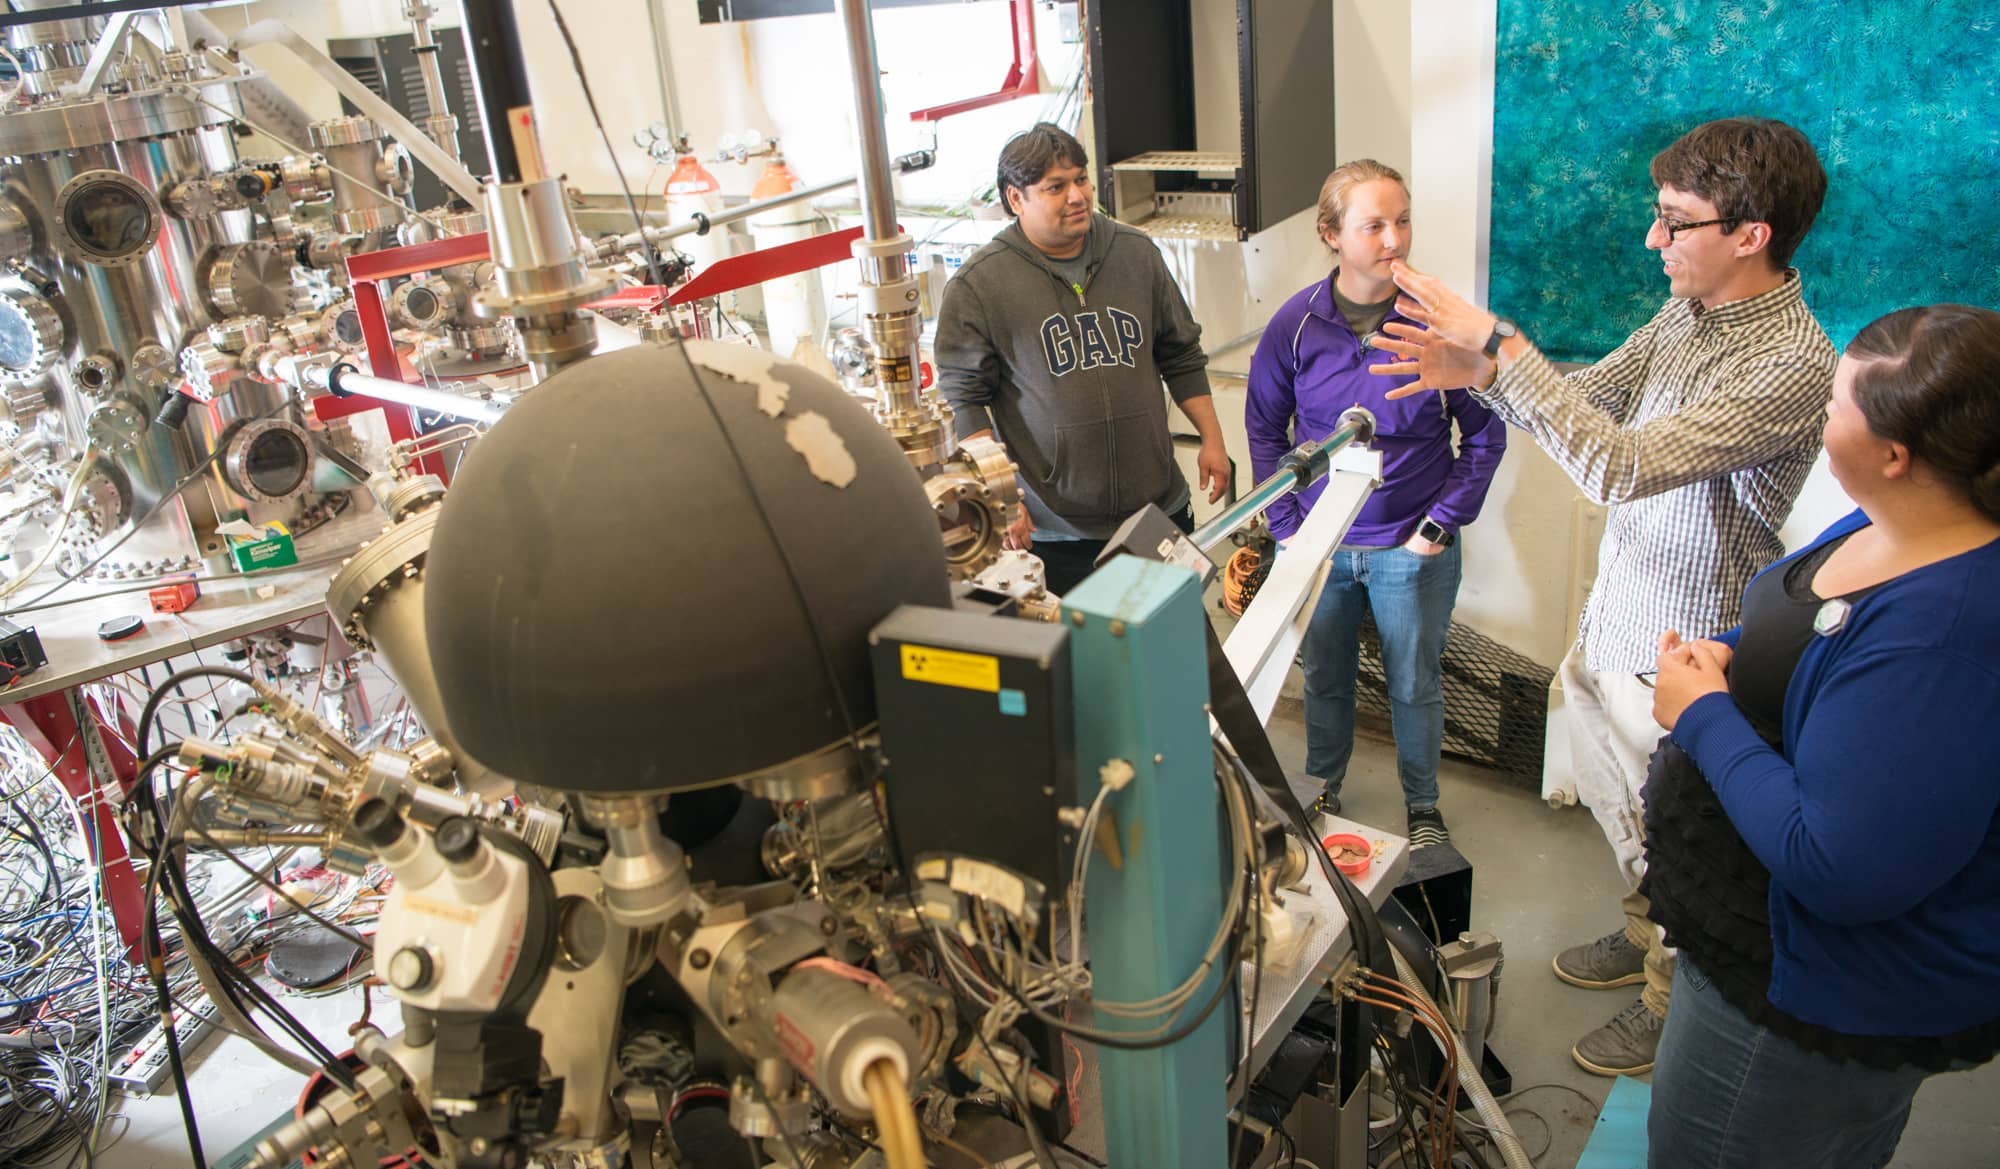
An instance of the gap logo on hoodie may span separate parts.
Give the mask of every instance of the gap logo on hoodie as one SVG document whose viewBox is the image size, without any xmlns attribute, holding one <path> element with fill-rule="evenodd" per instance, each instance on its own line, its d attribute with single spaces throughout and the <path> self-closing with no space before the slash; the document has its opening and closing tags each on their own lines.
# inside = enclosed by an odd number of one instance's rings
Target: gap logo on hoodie
<svg viewBox="0 0 2000 1169">
<path fill-rule="evenodd" d="M 1075 371 L 1114 365 L 1135 367 L 1133 354 L 1144 339 L 1141 323 L 1137 316 L 1119 309 L 1106 307 L 1101 315 L 1097 310 L 1083 310 L 1071 316 L 1060 313 L 1050 315 L 1041 324 L 1040 335 L 1049 370 L 1053 376 L 1061 377 Z"/>
</svg>

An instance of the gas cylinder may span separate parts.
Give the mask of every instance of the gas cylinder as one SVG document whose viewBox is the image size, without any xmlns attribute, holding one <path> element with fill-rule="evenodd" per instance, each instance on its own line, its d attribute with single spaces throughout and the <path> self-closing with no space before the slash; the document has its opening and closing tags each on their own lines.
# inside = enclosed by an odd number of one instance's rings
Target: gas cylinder
<svg viewBox="0 0 2000 1169">
<path fill-rule="evenodd" d="M 686 223 L 697 215 L 714 216 L 721 210 L 720 185 L 692 151 L 683 149 L 677 152 L 677 161 L 668 178 L 665 190 L 665 203 L 669 223 L 676 226 Z M 727 229 L 718 227 L 704 234 L 683 235 L 671 241 L 674 247 L 694 259 L 697 273 L 729 254 Z"/>
<path fill-rule="evenodd" d="M 819 273 L 815 270 L 767 281 L 762 284 L 769 351 L 781 358 L 791 359 L 802 342 L 815 351 L 828 324 Z M 817 217 L 806 200 L 751 217 L 750 230 L 756 248 L 760 250 L 809 238 L 816 231 Z M 803 184 L 775 149 L 753 188 L 753 201 L 776 197 L 797 189 Z"/>
</svg>

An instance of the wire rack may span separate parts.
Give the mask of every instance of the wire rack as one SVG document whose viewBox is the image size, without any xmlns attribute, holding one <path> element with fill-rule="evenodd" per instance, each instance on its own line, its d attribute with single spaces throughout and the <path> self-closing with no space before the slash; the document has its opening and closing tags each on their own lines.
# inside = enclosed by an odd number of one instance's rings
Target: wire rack
<svg viewBox="0 0 2000 1169">
<path fill-rule="evenodd" d="M 1523 780 L 1538 788 L 1541 782 L 1548 697 L 1553 671 L 1459 623 L 1450 625 L 1442 657 L 1442 685 L 1444 709 L 1443 753 Z M 1390 711 L 1378 632 L 1371 615 L 1365 615 L 1360 634 L 1360 666 L 1356 689 L 1357 721 L 1377 732 L 1388 732 Z"/>
</svg>

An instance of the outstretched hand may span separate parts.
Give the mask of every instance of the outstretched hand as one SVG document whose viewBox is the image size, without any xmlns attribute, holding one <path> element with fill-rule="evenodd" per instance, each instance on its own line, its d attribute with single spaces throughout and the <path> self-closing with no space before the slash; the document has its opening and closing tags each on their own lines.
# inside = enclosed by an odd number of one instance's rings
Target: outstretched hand
<svg viewBox="0 0 2000 1169">
<path fill-rule="evenodd" d="M 1477 352 L 1483 348 L 1499 319 L 1495 315 L 1461 297 L 1442 280 L 1413 268 L 1397 259 L 1391 266 L 1392 278 L 1405 295 L 1398 299 L 1397 311 L 1417 321 L 1438 337 L 1455 345 Z"/>
<path fill-rule="evenodd" d="M 1370 373 L 1386 376 L 1415 375 L 1417 380 L 1385 392 L 1385 398 L 1393 400 L 1433 390 L 1460 389 L 1483 383 L 1494 364 L 1480 352 L 1458 346 L 1423 328 L 1392 321 L 1384 324 L 1374 343 L 1376 348 L 1398 355 L 1403 360 L 1370 366 Z"/>
<path fill-rule="evenodd" d="M 1420 328 L 1396 322 L 1386 323 L 1376 345 L 1405 360 L 1371 367 L 1371 372 L 1387 376 L 1416 375 L 1416 381 L 1388 392 L 1385 396 L 1392 400 L 1431 390 L 1459 389 L 1482 383 L 1494 366 L 1482 351 L 1498 319 L 1455 293 L 1445 283 L 1398 260 L 1392 263 L 1392 277 L 1404 294 L 1397 300 L 1396 313 L 1417 322 Z"/>
</svg>

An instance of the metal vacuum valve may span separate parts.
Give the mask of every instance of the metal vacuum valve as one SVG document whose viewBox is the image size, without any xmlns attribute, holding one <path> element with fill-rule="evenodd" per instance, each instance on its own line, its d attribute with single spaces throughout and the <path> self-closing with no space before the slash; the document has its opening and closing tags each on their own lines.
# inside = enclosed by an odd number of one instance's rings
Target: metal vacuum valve
<svg viewBox="0 0 2000 1169">
<path fill-rule="evenodd" d="M 392 319 L 407 327 L 425 331 L 438 331 L 455 319 L 461 306 L 459 289 L 449 280 L 434 275 L 412 280 L 398 287 L 389 300 L 388 309 Z"/>
</svg>

